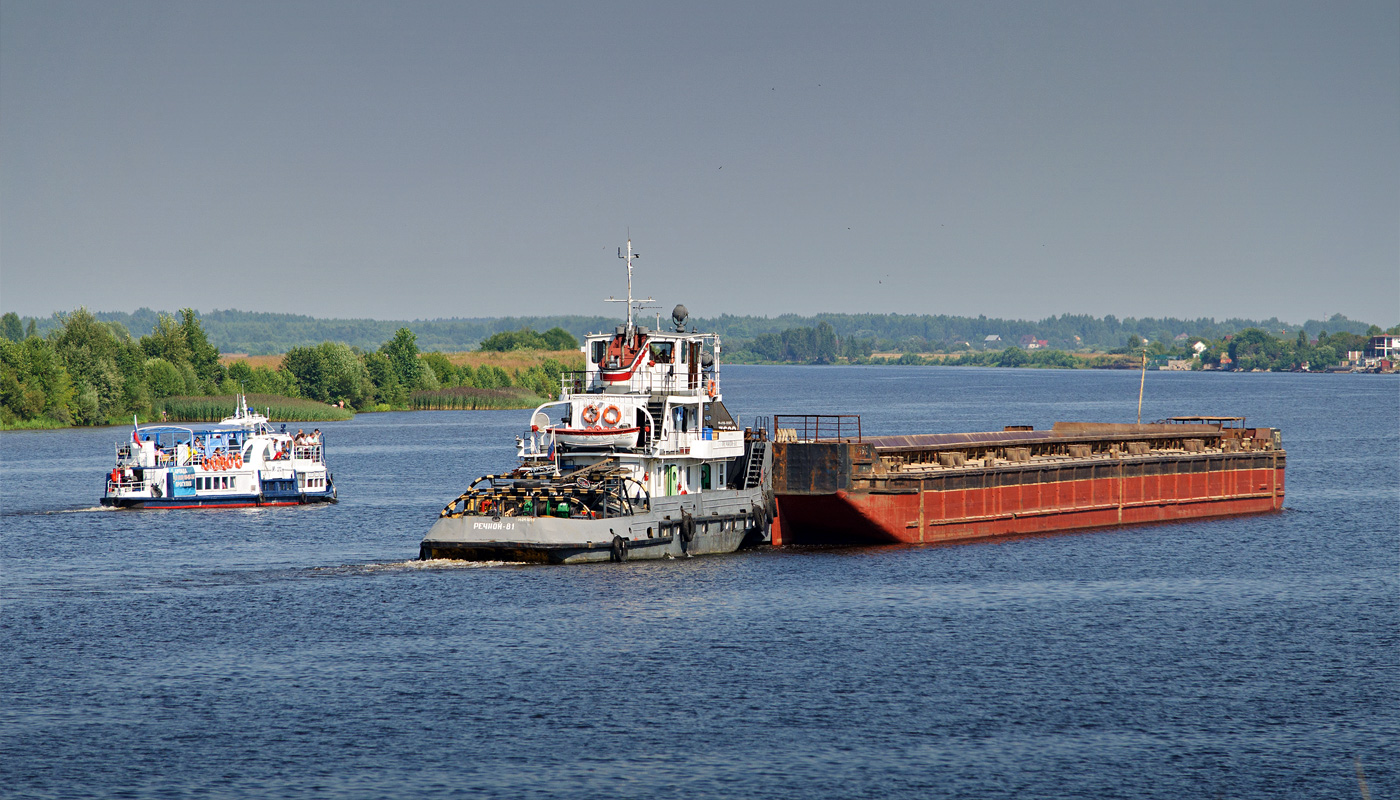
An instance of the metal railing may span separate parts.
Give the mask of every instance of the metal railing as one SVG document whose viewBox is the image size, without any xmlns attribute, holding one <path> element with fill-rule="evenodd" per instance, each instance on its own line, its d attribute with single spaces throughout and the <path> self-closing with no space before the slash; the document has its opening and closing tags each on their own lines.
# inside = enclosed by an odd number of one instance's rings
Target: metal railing
<svg viewBox="0 0 1400 800">
<path fill-rule="evenodd" d="M 605 381 L 600 370 L 570 371 L 561 373 L 561 397 L 577 394 L 600 393 L 607 387 L 626 386 L 626 393 L 645 393 L 675 395 L 697 395 L 708 392 L 712 380 L 718 393 L 718 369 L 701 373 L 692 381 L 689 372 L 659 375 L 643 369 L 632 375 L 626 383 Z"/>
<path fill-rule="evenodd" d="M 861 420 L 859 415 L 774 415 L 775 441 L 792 441 L 807 442 L 830 441 L 862 441 Z"/>
</svg>

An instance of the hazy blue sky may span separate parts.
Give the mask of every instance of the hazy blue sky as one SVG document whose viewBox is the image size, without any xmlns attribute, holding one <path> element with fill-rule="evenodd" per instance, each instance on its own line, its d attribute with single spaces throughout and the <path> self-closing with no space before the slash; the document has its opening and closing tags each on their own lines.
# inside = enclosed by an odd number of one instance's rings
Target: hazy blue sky
<svg viewBox="0 0 1400 800">
<path fill-rule="evenodd" d="M 638 291 L 704 315 L 819 311 L 937 313 L 1035 318 L 1057 313 L 1318 318 L 1338 312 L 1388 325 L 1400 321 L 1400 3 L 1387 2 L 932 2 L 884 3 L 72 2 L 5 0 L 0 5 L 0 307 L 35 316 L 66 309 L 229 308 L 382 318 L 621 312 L 601 298 L 626 291 L 616 251 L 630 230 L 639 253 Z"/>
</svg>

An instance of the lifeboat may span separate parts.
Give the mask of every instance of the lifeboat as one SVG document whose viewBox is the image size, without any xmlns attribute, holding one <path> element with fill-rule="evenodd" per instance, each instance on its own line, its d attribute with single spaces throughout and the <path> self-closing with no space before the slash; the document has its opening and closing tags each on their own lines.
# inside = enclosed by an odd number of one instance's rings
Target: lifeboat
<svg viewBox="0 0 1400 800">
<path fill-rule="evenodd" d="M 617 428 L 581 428 L 554 427 L 548 429 L 557 443 L 578 449 L 635 448 L 641 427 Z"/>
</svg>

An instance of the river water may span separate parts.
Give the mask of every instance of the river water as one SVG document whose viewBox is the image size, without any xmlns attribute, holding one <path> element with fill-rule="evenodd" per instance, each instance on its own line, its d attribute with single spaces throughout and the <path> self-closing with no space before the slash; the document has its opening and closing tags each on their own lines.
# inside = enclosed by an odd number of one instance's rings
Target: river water
<svg viewBox="0 0 1400 800">
<path fill-rule="evenodd" d="M 415 563 L 418 542 L 440 508 L 476 476 L 508 467 L 529 411 L 376 413 L 322 426 L 341 499 L 339 505 L 282 509 L 126 512 L 95 509 L 121 428 L 0 434 L 0 691 L 0 794 L 9 797 L 816 797 L 1359 798 L 1358 757 L 1374 798 L 1400 798 L 1400 385 L 1393 376 L 1149 373 L 1143 417 L 1228 413 L 1280 429 L 1289 454 L 1287 508 L 1282 514 L 948 546 L 767 550 L 693 560 L 568 567 Z M 1066 420 L 1132 421 L 1136 413 L 1137 373 L 897 367 L 726 367 L 727 404 L 745 420 L 773 413 L 861 413 L 865 434 L 971 431 Z"/>
</svg>

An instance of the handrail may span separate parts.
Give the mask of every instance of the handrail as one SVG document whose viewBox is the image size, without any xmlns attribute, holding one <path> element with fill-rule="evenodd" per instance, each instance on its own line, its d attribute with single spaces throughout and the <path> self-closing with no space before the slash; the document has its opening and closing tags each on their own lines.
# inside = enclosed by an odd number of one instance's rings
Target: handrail
<svg viewBox="0 0 1400 800">
<path fill-rule="evenodd" d="M 773 415 L 773 421 L 775 432 L 774 441 L 788 441 L 815 442 L 822 441 L 853 441 L 858 442 L 862 440 L 861 419 L 859 415 Z"/>
<path fill-rule="evenodd" d="M 690 377 L 687 372 L 659 375 L 646 370 L 637 370 L 625 383 L 602 380 L 602 370 L 583 370 L 561 372 L 561 398 L 574 394 L 590 394 L 603 392 L 606 387 L 626 386 L 626 393 L 658 393 L 680 396 L 697 396 L 706 394 L 709 382 L 714 381 L 717 394 L 719 387 L 719 371 L 717 367 L 712 371 L 700 374 L 694 387 L 690 386 Z"/>
</svg>

